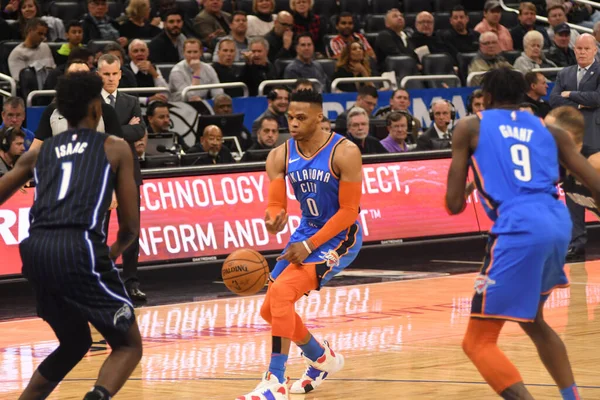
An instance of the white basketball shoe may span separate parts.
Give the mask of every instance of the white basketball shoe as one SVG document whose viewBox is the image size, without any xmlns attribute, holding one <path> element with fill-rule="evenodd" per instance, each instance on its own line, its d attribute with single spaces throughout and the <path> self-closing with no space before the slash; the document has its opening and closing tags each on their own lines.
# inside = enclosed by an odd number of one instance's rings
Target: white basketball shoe
<svg viewBox="0 0 600 400">
<path fill-rule="evenodd" d="M 328 376 L 341 370 L 344 366 L 345 361 L 342 355 L 331 350 L 329 343 L 324 340 L 323 345 L 325 351 L 323 355 L 315 361 L 310 360 L 303 355 L 307 368 L 301 378 L 293 383 L 290 389 L 290 393 L 297 394 L 303 394 L 308 393 L 316 389 Z"/>
<path fill-rule="evenodd" d="M 262 380 L 254 390 L 248 394 L 237 397 L 236 400 L 289 400 L 289 395 L 287 383 L 280 383 L 277 377 L 269 372 L 265 372 Z"/>
</svg>

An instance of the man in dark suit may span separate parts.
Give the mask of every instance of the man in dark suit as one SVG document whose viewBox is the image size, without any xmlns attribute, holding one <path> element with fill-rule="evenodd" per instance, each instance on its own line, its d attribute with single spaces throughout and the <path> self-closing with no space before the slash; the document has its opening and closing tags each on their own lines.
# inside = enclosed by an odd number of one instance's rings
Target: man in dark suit
<svg viewBox="0 0 600 400">
<path fill-rule="evenodd" d="M 419 61 L 409 40 L 408 35 L 404 32 L 405 22 L 403 15 L 398 9 L 392 9 L 387 12 L 385 21 L 386 29 L 380 32 L 377 37 L 374 48 L 377 60 L 379 63 L 380 70 L 384 70 L 384 63 L 387 56 L 394 56 L 407 55 L 413 57 L 417 62 Z"/>
<path fill-rule="evenodd" d="M 98 61 L 98 73 L 103 81 L 103 88 L 101 94 L 106 103 L 114 107 L 120 124 L 122 128 L 123 138 L 130 144 L 134 158 L 134 170 L 135 178 L 138 189 L 138 206 L 139 204 L 139 187 L 142 182 L 140 166 L 134 144 L 145 136 L 146 127 L 143 122 L 138 99 L 133 96 L 117 91 L 121 75 L 121 65 L 119 60 L 115 55 L 105 54 Z M 146 296 L 139 288 L 139 281 L 137 277 L 137 272 L 139 249 L 139 237 L 123 254 L 123 274 L 122 278 L 125 283 L 127 291 L 131 298 L 135 300 L 145 300 Z M 116 214 L 119 215 L 119 209 Z"/>
<path fill-rule="evenodd" d="M 430 128 L 418 137 L 416 151 L 422 151 L 446 149 L 451 148 L 451 134 L 449 130 L 449 127 L 454 118 L 454 111 L 449 101 L 443 99 L 432 102 L 430 114 L 433 123 Z"/>
<path fill-rule="evenodd" d="M 595 38 L 589 34 L 583 34 L 576 40 L 575 51 L 577 65 L 567 67 L 560 71 L 558 75 L 550 97 L 550 105 L 554 108 L 565 105 L 576 107 L 582 112 L 585 122 L 584 144 L 592 148 L 600 148 L 600 63 L 595 61 L 597 50 Z M 587 242 L 585 223 L 585 213 L 584 208 L 576 204 L 567 196 L 566 202 L 570 212 L 573 223 L 572 239 L 567 256 L 567 261 L 582 261 L 585 257 L 585 246 Z"/>
</svg>

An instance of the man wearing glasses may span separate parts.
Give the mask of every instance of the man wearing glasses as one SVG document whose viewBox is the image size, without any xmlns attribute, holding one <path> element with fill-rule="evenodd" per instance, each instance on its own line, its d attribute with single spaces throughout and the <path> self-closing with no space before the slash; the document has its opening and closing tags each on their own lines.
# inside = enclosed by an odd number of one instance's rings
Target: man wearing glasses
<svg viewBox="0 0 600 400">
<path fill-rule="evenodd" d="M 415 25 L 416 31 L 410 39 L 413 46 L 416 50 L 422 47 L 427 47 L 430 54 L 438 54 L 445 53 L 452 54 L 451 50 L 434 31 L 435 30 L 433 14 L 423 11 L 418 14 L 415 21 Z"/>
<path fill-rule="evenodd" d="M 293 29 L 294 20 L 292 15 L 286 11 L 281 11 L 277 16 L 273 28 L 265 37 L 269 44 L 269 49 L 268 58 L 273 64 L 278 59 L 288 59 L 296 57 L 296 52 L 293 45 L 293 40 L 294 36 Z"/>
<path fill-rule="evenodd" d="M 493 69 L 504 67 L 512 68 L 512 65 L 500 55 L 501 51 L 498 38 L 496 34 L 492 32 L 486 32 L 481 35 L 479 41 L 480 48 L 476 57 L 472 61 L 468 69 L 468 73 L 477 72 L 486 72 Z M 483 78 L 483 74 L 474 77 L 470 86 L 478 86 Z"/>
</svg>

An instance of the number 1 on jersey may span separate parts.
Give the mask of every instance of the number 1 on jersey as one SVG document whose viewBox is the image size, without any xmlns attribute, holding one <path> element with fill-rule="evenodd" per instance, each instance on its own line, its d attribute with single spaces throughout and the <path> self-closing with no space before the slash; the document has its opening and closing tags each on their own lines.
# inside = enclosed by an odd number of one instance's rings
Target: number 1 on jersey
<svg viewBox="0 0 600 400">
<path fill-rule="evenodd" d="M 519 168 L 515 168 L 514 171 L 515 177 L 521 181 L 526 182 L 531 181 L 532 177 L 531 167 L 530 156 L 529 148 L 525 145 L 521 144 L 515 144 L 510 147 L 512 162 Z"/>
<path fill-rule="evenodd" d="M 62 173 L 60 187 L 57 200 L 61 200 L 65 198 L 69 187 L 72 173 L 72 162 L 61 162 Z"/>
</svg>

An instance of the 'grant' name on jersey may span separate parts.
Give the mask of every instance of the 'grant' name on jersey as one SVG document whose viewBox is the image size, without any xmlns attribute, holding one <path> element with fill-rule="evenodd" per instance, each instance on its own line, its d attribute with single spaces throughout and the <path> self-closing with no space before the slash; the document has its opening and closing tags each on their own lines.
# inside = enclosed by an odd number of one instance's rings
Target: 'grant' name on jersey
<svg viewBox="0 0 600 400">
<path fill-rule="evenodd" d="M 514 126 L 500 125 L 499 129 L 502 134 L 503 138 L 513 138 L 520 141 L 525 142 L 529 142 L 531 138 L 533 131 L 532 129 L 523 128 Z"/>
<path fill-rule="evenodd" d="M 329 183 L 332 174 L 319 169 L 309 168 L 296 171 L 292 171 L 288 173 L 289 180 L 291 184 L 300 183 L 300 190 L 304 193 L 312 192 L 317 194 L 317 186 L 314 181 L 319 181 L 325 183 Z"/>
<path fill-rule="evenodd" d="M 55 147 L 55 152 L 58 159 L 67 156 L 75 154 L 82 154 L 88 146 L 88 142 L 76 142 L 75 144 L 71 143 L 65 144 Z"/>
</svg>

